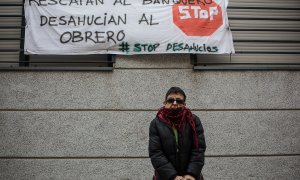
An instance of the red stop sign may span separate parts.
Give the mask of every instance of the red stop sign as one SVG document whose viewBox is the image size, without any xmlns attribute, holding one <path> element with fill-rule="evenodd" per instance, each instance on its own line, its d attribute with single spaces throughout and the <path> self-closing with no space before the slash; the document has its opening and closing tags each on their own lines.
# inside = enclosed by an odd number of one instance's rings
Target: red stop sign
<svg viewBox="0 0 300 180">
<path fill-rule="evenodd" d="M 194 1 L 193 2 L 181 0 L 179 4 L 174 4 L 172 8 L 173 16 L 173 22 L 188 36 L 209 36 L 215 32 L 223 23 L 222 12 L 222 8 L 216 3 L 212 0 L 207 3 L 202 2 L 198 1 L 198 3 Z"/>
</svg>

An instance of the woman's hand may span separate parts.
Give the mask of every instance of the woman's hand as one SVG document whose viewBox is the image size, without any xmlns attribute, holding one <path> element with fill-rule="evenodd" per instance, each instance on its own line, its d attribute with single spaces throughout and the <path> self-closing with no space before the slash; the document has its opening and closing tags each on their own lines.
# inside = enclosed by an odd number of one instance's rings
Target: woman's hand
<svg viewBox="0 0 300 180">
<path fill-rule="evenodd" d="M 173 179 L 176 180 L 185 180 L 185 178 L 181 176 L 177 176 Z"/>
<path fill-rule="evenodd" d="M 185 175 L 184 178 L 184 180 L 195 180 L 195 178 L 189 175 Z"/>
</svg>

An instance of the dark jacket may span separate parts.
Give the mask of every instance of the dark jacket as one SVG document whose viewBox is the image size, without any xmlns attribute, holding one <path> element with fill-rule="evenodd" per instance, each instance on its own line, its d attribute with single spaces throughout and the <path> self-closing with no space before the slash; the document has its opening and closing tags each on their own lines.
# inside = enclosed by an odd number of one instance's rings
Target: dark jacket
<svg viewBox="0 0 300 180">
<path fill-rule="evenodd" d="M 151 122 L 149 132 L 149 155 L 151 159 L 152 164 L 155 170 L 155 176 L 156 180 L 172 180 L 178 175 L 182 176 L 187 174 L 193 176 L 196 180 L 200 180 L 201 172 L 204 165 L 204 154 L 206 147 L 203 127 L 198 117 L 194 115 L 195 119 L 197 135 L 198 135 L 198 148 L 193 147 L 193 133 L 191 128 L 188 123 L 186 123 L 182 132 L 183 133 L 179 133 L 178 146 L 177 148 L 175 137 L 172 127 L 161 121 L 157 117 Z"/>
</svg>

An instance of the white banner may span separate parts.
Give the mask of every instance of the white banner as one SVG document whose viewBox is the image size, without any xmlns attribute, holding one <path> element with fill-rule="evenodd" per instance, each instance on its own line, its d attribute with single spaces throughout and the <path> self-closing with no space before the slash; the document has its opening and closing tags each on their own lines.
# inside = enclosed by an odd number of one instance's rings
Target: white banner
<svg viewBox="0 0 300 180">
<path fill-rule="evenodd" d="M 234 49 L 232 36 L 228 22 L 227 10 L 228 0 L 25 0 L 25 7 L 26 26 L 25 37 L 25 54 L 136 54 L 173 53 L 219 54 L 230 53 L 234 53 Z"/>
</svg>

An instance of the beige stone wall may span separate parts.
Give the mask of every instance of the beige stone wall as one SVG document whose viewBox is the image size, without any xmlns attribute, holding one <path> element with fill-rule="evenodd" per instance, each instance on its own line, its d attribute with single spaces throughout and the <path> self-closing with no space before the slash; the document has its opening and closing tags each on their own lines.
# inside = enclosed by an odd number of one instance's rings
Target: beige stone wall
<svg viewBox="0 0 300 180">
<path fill-rule="evenodd" d="M 153 56 L 117 56 L 114 72 L 0 72 L 0 140 L 1 144 L 0 153 L 0 179 L 150 179 L 153 171 L 147 152 L 148 130 L 150 121 L 155 117 L 156 111 L 162 104 L 165 92 L 172 86 L 182 87 L 186 92 L 188 97 L 187 102 L 195 114 L 199 115 L 204 126 L 207 143 L 206 162 L 203 172 L 207 179 L 298 179 L 300 175 L 299 167 L 300 163 L 300 109 L 299 105 L 300 73 L 295 71 L 193 71 L 187 56 L 183 55 L 157 55 Z"/>
</svg>

